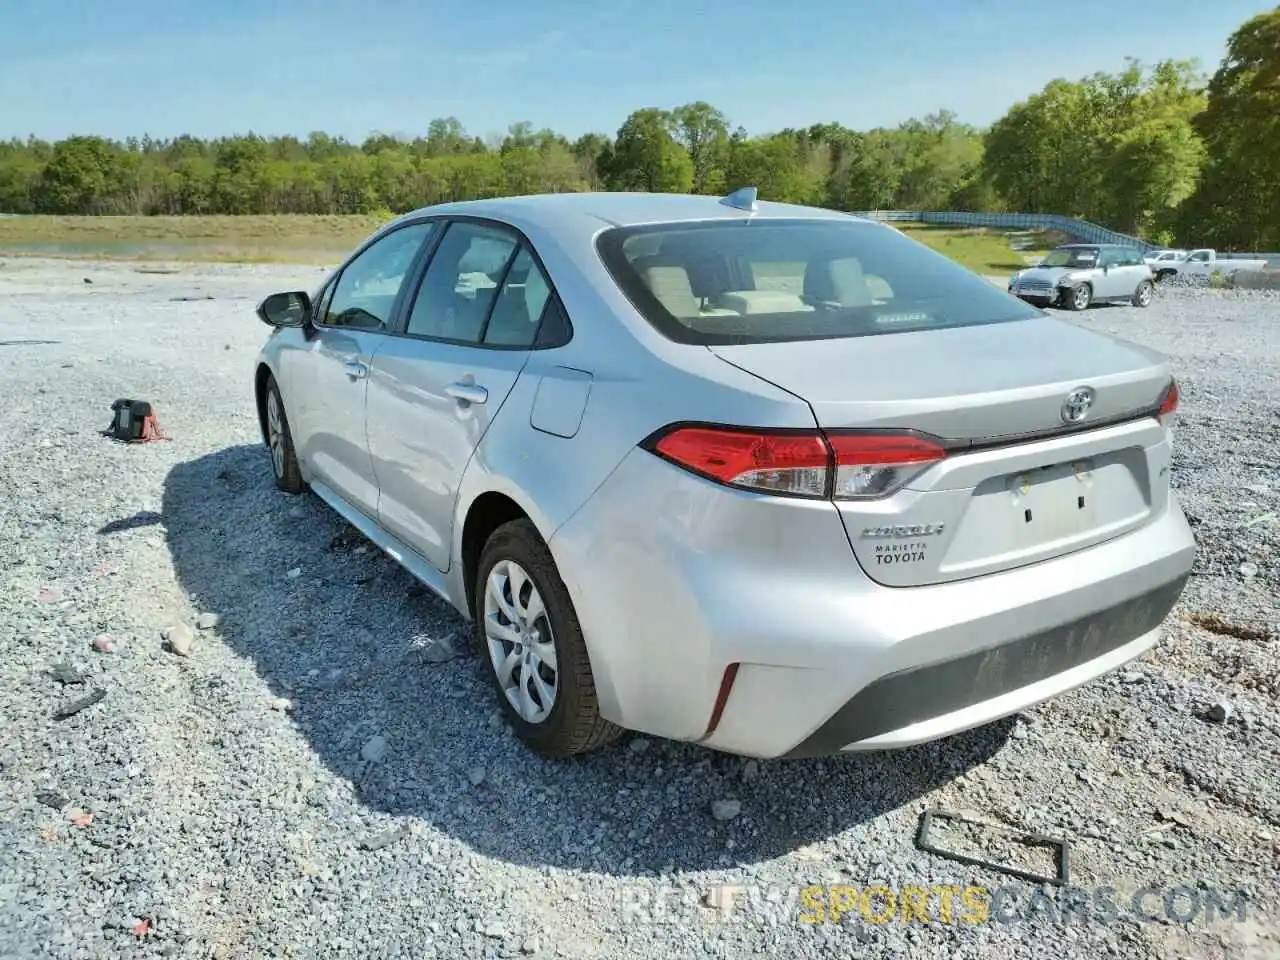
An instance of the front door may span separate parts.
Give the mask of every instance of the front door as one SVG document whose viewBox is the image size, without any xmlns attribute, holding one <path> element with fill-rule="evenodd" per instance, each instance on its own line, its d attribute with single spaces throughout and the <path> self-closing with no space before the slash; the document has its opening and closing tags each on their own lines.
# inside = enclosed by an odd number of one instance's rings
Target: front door
<svg viewBox="0 0 1280 960">
<path fill-rule="evenodd" d="M 372 359 L 367 411 L 369 445 L 379 489 L 378 519 L 381 525 L 443 571 L 449 568 L 453 516 L 461 477 L 477 446 L 505 401 L 528 358 L 550 290 L 549 283 L 518 235 L 497 225 L 467 221 L 452 222 L 434 251 L 416 293 L 406 301 L 403 335 L 391 337 Z"/>
<path fill-rule="evenodd" d="M 385 342 L 404 281 L 432 228 L 430 223 L 413 223 L 383 236 L 352 259 L 327 287 L 318 304 L 314 333 L 308 342 L 309 362 L 303 365 L 309 371 L 299 427 L 295 441 L 301 459 L 307 464 L 309 478 L 329 486 L 350 504 L 373 518 L 377 512 L 377 487 L 368 452 L 365 429 L 365 404 L 370 362 Z"/>
<path fill-rule="evenodd" d="M 1195 277 L 1209 277 L 1212 271 L 1213 264 L 1211 251 L 1207 249 L 1195 250 L 1190 254 L 1182 268 L 1182 276 Z"/>
<path fill-rule="evenodd" d="M 1106 299 L 1118 297 L 1132 292 L 1132 288 L 1125 290 L 1127 280 L 1125 268 L 1121 265 L 1123 258 L 1120 250 L 1112 248 L 1103 248 L 1100 254 L 1097 271 L 1095 271 L 1094 288 L 1094 296 L 1098 299 Z"/>
</svg>

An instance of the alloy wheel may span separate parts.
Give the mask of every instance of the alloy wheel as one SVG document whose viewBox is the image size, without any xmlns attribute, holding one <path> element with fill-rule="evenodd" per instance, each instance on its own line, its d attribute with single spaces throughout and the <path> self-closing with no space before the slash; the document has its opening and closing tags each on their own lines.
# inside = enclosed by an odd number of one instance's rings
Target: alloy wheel
<svg viewBox="0 0 1280 960">
<path fill-rule="evenodd" d="M 501 560 L 493 566 L 486 580 L 484 600 L 484 631 L 491 662 L 501 688 L 511 706 L 522 719 L 531 724 L 539 724 L 548 718 L 555 704 L 558 681 L 558 670 L 554 637 L 544 602 L 535 584 L 521 565 L 511 560 Z"/>
<path fill-rule="evenodd" d="M 278 392 L 273 389 L 268 392 L 267 401 L 267 426 L 268 442 L 271 453 L 274 472 L 277 478 L 283 477 L 285 465 L 285 444 L 279 398 Z"/>
</svg>

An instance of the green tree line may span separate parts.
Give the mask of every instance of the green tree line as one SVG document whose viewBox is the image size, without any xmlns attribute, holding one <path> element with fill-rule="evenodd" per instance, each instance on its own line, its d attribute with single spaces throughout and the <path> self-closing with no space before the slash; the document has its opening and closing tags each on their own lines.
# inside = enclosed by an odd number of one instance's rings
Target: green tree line
<svg viewBox="0 0 1280 960">
<path fill-rule="evenodd" d="M 398 212 L 445 201 L 520 194 L 608 189 L 719 194 L 748 184 L 758 187 L 762 198 L 853 210 L 888 209 L 1044 212 L 1080 217 L 1151 239 L 1254 249 L 1280 249 L 1280 7 L 1244 23 L 1230 39 L 1226 57 L 1210 79 L 1192 63 L 1163 61 L 1148 67 L 1130 59 L 1122 71 L 1051 82 L 984 130 L 965 124 L 945 111 L 890 127 L 857 132 L 834 122 L 752 136 L 707 102 L 636 110 L 611 137 L 596 132 L 573 139 L 520 122 L 499 137 L 476 138 L 454 117 L 432 120 L 425 135 L 411 139 L 376 133 L 359 144 L 318 132 L 305 137 L 244 135 L 207 139 L 185 136 L 169 139 L 75 136 L 52 143 L 33 138 L 0 142 L 0 212 L 63 214 L 356 213 Z"/>
</svg>

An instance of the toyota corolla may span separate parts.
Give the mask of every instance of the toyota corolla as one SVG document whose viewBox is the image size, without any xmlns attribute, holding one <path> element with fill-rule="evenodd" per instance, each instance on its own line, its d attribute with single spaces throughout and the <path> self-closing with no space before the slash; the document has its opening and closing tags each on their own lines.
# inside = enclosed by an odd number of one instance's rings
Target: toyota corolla
<svg viewBox="0 0 1280 960">
<path fill-rule="evenodd" d="M 834 211 L 760 202 L 750 188 L 725 198 L 635 194 L 570 194 L 461 202 L 418 210 L 384 225 L 317 289 L 271 295 L 257 309 L 272 331 L 258 361 L 255 398 L 278 487 L 294 495 L 310 490 L 473 623 L 484 669 L 516 735 L 542 755 L 564 757 L 604 746 L 626 729 L 768 759 L 900 747 L 953 734 L 1006 716 L 1110 672 L 1152 647 L 1192 568 L 1194 538 L 1169 486 L 1171 435 L 1179 391 L 1165 359 L 1145 348 L 1055 319 L 889 227 Z"/>
</svg>

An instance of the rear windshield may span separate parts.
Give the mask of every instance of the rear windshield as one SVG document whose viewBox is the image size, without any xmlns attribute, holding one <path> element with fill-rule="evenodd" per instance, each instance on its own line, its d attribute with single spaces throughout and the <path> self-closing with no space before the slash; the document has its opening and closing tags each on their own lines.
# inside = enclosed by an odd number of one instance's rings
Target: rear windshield
<svg viewBox="0 0 1280 960">
<path fill-rule="evenodd" d="M 614 228 L 599 235 L 598 248 L 608 271 L 644 317 L 665 336 L 678 342 L 711 345 L 841 338 L 1016 321 L 1042 315 L 997 286 L 895 230 L 851 219 L 847 220 L 733 220 Z"/>
</svg>

